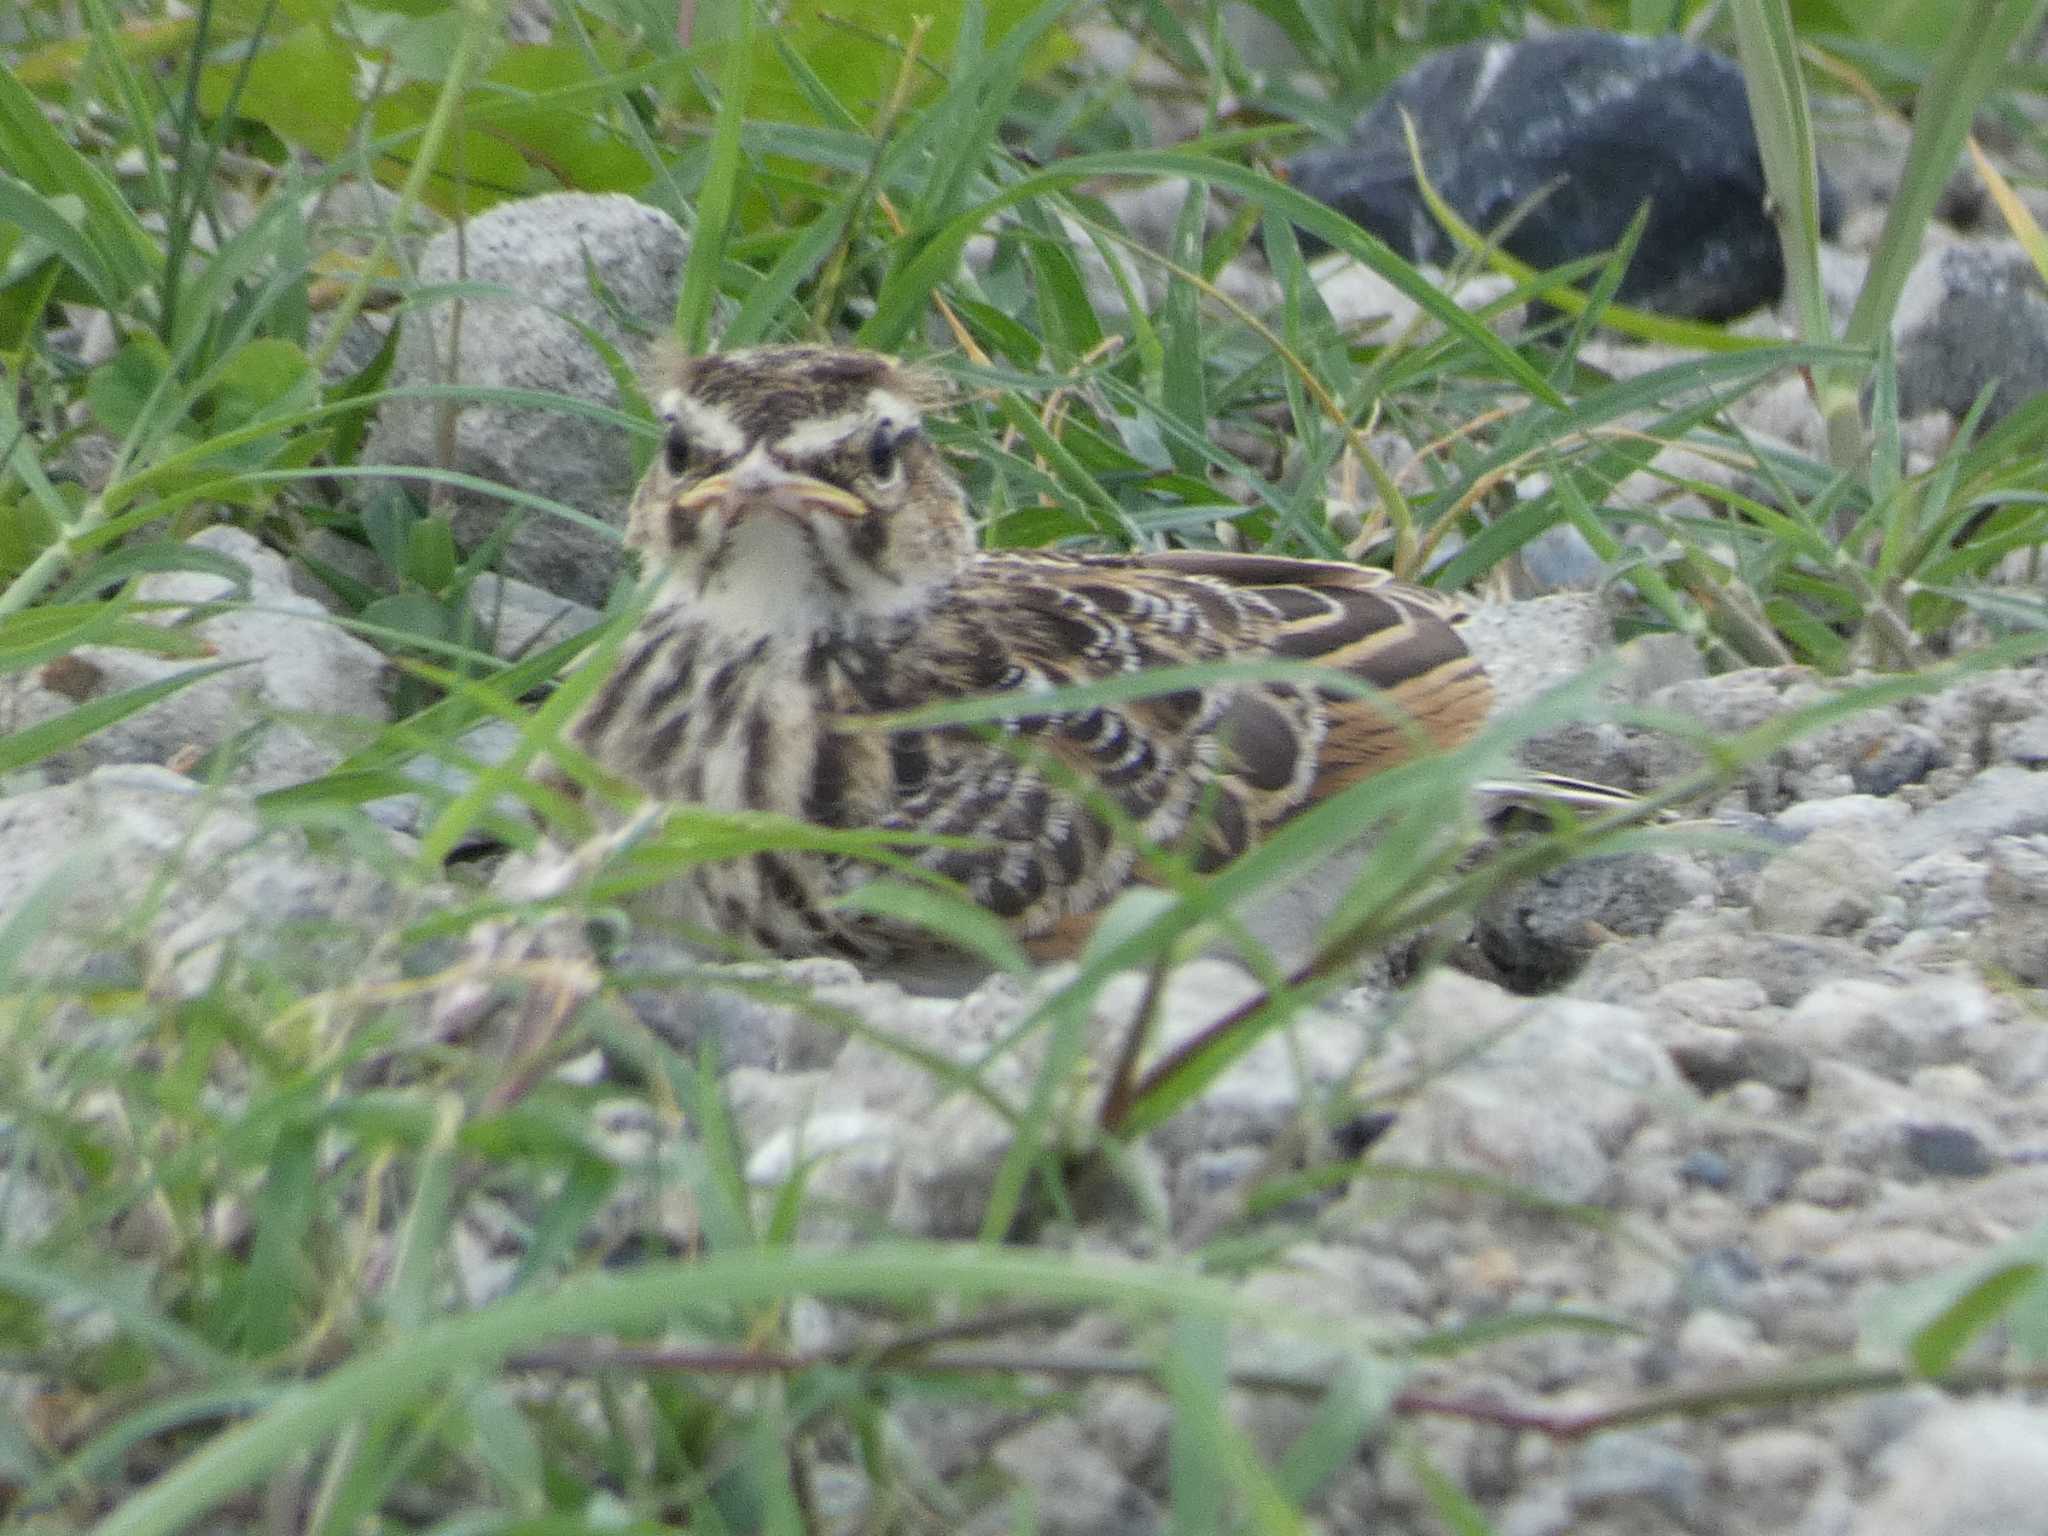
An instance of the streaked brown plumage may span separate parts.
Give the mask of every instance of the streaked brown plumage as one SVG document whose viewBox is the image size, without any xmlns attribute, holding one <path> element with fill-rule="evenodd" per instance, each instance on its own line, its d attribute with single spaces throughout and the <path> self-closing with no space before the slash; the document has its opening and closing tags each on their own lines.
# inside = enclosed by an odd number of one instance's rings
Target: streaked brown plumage
<svg viewBox="0 0 2048 1536">
<path fill-rule="evenodd" d="M 1143 869 L 1134 841 L 1111 830 L 1120 816 L 1146 846 L 1184 851 L 1203 869 L 1228 861 L 1299 809 L 1427 746 L 1454 745 L 1478 727 L 1491 689 L 1456 632 L 1454 605 L 1375 570 L 1326 562 L 1194 551 L 1127 556 L 976 551 L 961 493 L 920 428 L 920 410 L 941 398 L 932 380 L 888 358 L 845 349 L 775 346 L 673 363 L 657 395 L 668 438 L 631 503 L 628 540 L 660 575 L 653 603 L 571 731 L 577 745 L 652 796 L 722 809 L 779 811 L 833 827 L 869 827 L 980 838 L 977 849 L 904 848 L 1043 948 L 1058 948 Z M 832 904 L 874 870 L 850 858 L 768 853 L 699 867 L 673 885 L 672 914 L 750 948 L 880 957 L 914 942 L 909 934 Z M 1380 689 L 1377 698 L 1342 697 L 1295 683 L 1220 684 L 1058 714 L 1030 707 L 1033 693 L 1171 664 L 1277 657 L 1340 668 Z M 1020 706 L 995 735 L 966 728 L 861 731 L 860 717 L 993 692 L 1015 692 Z M 1108 820 L 1089 809 L 1090 792 L 1116 810 Z"/>
</svg>

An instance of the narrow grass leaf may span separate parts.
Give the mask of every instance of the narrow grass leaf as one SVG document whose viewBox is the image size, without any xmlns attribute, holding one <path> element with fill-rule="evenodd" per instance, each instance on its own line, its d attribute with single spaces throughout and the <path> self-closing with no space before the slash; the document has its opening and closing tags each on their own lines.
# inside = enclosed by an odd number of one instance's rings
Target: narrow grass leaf
<svg viewBox="0 0 2048 1536">
<path fill-rule="evenodd" d="M 1222 1536 L 1227 1524 L 1226 1496 L 1228 1455 L 1223 1442 L 1230 1433 L 1221 1412 L 1229 1390 L 1225 1361 L 1228 1331 L 1216 1318 L 1178 1317 L 1169 1330 L 1162 1372 L 1173 1412 L 1168 1439 L 1168 1474 L 1173 1536 Z"/>
<path fill-rule="evenodd" d="M 1386 1424 L 1407 1372 L 1391 1362 L 1372 1355 L 1348 1354 L 1340 1362 L 1308 1422 L 1289 1445 L 1274 1475 L 1279 1488 L 1297 1505 L 1307 1505 L 1337 1472 L 1356 1461 L 1363 1446 Z"/>
<path fill-rule="evenodd" d="M 526 1514 L 537 1515 L 547 1506 L 542 1472 L 545 1460 L 539 1438 L 503 1382 L 475 1377 L 461 1389 L 462 1419 L 451 1424 L 450 1449 L 461 1457 L 475 1456 L 485 1467 L 506 1503 Z"/>
<path fill-rule="evenodd" d="M 1404 1433 L 1398 1442 L 1401 1459 L 1422 1490 L 1431 1510 L 1435 1513 L 1450 1536 L 1493 1536 L 1493 1528 L 1479 1505 L 1444 1474 L 1412 1435 Z"/>
<path fill-rule="evenodd" d="M 254 1236 L 248 1269 L 244 1278 L 244 1308 L 240 1331 L 243 1352 L 260 1359 L 282 1350 L 296 1334 L 303 1285 L 316 1277 L 310 1272 L 306 1241 L 315 1219 L 315 1165 L 318 1137 L 316 1126 L 304 1123 L 282 1127 L 265 1158 L 262 1189 L 251 1207 Z"/>
<path fill-rule="evenodd" d="M 878 297 L 875 311 L 858 334 L 860 344 L 886 349 L 898 346 L 918 323 L 936 289 L 950 279 L 965 243 L 1008 206 L 1104 177 L 1134 175 L 1184 177 L 1236 191 L 1370 265 L 1513 383 L 1549 405 L 1562 407 L 1563 399 L 1535 368 L 1383 243 L 1323 204 L 1257 171 L 1184 148 L 1168 151 L 1122 151 L 1072 157 L 1020 179 L 939 227 L 916 258 L 905 265 Z"/>
<path fill-rule="evenodd" d="M 929 886 L 917 886 L 891 881 L 874 881 L 853 888 L 833 903 L 835 909 L 877 917 L 921 929 L 977 956 L 998 970 L 1017 975 L 1028 974 L 1032 968 L 1030 959 L 1002 921 L 982 907 L 966 899 Z"/>
<path fill-rule="evenodd" d="M 160 256 L 154 243 L 113 182 L 58 134 L 44 117 L 41 104 L 10 70 L 0 70 L 0 159 L 19 180 L 11 185 L 42 195 L 36 202 L 47 210 L 50 198 L 71 197 L 82 211 L 76 230 L 90 253 L 85 259 L 86 268 L 105 286 L 104 298 L 116 308 L 154 276 Z M 0 200 L 0 217 L 7 217 L 5 202 Z"/>
<path fill-rule="evenodd" d="M 2020 1298 L 2041 1286 L 2048 1265 L 2035 1261 L 2000 1266 L 1975 1281 L 1911 1338 L 1907 1351 L 1917 1371 L 1934 1378 L 1948 1370 L 1967 1346 L 1987 1328 L 1999 1320 Z"/>
<path fill-rule="evenodd" d="M 744 1170 L 746 1153 L 718 1074 L 718 1052 L 707 1047 L 700 1050 L 693 1084 L 700 1174 L 698 1196 L 705 1239 L 711 1252 L 729 1254 L 753 1250 L 760 1245 Z"/>
<path fill-rule="evenodd" d="M 689 354 L 699 354 L 707 347 L 724 264 L 727 236 L 737 212 L 742 143 L 754 56 L 754 0 L 738 0 L 732 9 L 733 30 L 721 40 L 726 54 L 720 81 L 720 101 L 714 122 L 705 178 L 697 193 L 696 218 L 691 233 L 691 246 L 675 313 L 675 332 Z"/>
</svg>

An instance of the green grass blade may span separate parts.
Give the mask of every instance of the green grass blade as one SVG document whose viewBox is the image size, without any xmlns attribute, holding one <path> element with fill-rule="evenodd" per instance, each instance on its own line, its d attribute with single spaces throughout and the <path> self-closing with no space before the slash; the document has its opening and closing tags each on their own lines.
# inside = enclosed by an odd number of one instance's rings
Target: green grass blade
<svg viewBox="0 0 2048 1536">
<path fill-rule="evenodd" d="M 200 666 L 87 703 L 54 718 L 0 737 L 0 774 L 14 772 L 75 745 L 111 725 L 213 674 L 250 664 L 239 660 Z"/>
</svg>

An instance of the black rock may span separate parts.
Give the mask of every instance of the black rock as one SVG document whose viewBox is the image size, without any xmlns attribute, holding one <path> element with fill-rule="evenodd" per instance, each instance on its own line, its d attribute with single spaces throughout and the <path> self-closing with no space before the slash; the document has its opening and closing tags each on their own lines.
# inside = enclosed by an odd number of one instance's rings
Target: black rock
<svg viewBox="0 0 2048 1536">
<path fill-rule="evenodd" d="M 1916 1166 L 1931 1174 L 1958 1178 L 1981 1177 L 1994 1168 L 1994 1159 L 1980 1136 L 1967 1127 L 1949 1124 L 1914 1124 L 1906 1128 L 1904 1145 L 1908 1157 Z"/>
<path fill-rule="evenodd" d="M 1426 167 L 1437 191 L 1472 227 L 1487 233 L 1546 187 L 1550 189 L 1503 242 L 1511 253 L 1540 270 L 1613 247 L 1643 201 L 1653 204 L 1647 227 L 1617 296 L 1625 303 L 1674 315 L 1721 320 L 1777 300 L 1784 282 L 1781 250 L 1765 205 L 1765 184 L 1742 77 L 1734 62 L 1672 36 L 1650 38 L 1575 29 L 1516 42 L 1471 43 L 1434 55 L 1409 70 L 1359 119 L 1349 143 L 1306 150 L 1286 167 L 1291 183 L 1351 217 L 1410 260 L 1444 261 L 1455 249 L 1426 208 L 1411 171 L 1401 120 L 1403 108 L 1413 118 Z M 1831 233 L 1840 216 L 1840 197 L 1824 174 L 1820 189 L 1823 231 Z"/>
</svg>

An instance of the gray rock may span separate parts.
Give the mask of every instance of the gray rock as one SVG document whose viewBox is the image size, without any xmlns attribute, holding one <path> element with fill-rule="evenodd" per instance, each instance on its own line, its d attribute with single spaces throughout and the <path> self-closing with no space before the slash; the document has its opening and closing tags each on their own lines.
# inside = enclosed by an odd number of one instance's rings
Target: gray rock
<svg viewBox="0 0 2048 1536">
<path fill-rule="evenodd" d="M 1205 1088 L 1192 1106 L 1152 1133 L 1153 1144 L 1169 1157 L 1234 1146 L 1269 1144 L 1292 1123 L 1309 1097 L 1344 1080 L 1360 1059 L 1362 1044 L 1358 1023 L 1321 1010 L 1304 1010 L 1283 1030 L 1266 1033 Z M 1160 999 L 1150 1042 L 1151 1060 L 1166 1054 L 1261 993 L 1255 978 L 1234 964 L 1203 956 L 1175 968 Z M 1135 972 L 1112 977 L 1098 995 L 1090 1028 L 1105 1057 L 1120 1047 L 1147 986 L 1147 978 Z"/>
<path fill-rule="evenodd" d="M 1566 593 L 1509 604 L 1490 604 L 1477 607 L 1459 628 L 1471 652 L 1482 662 L 1494 687 L 1497 713 L 1509 713 L 1546 690 L 1578 676 L 1611 649 L 1611 612 L 1606 599 L 1592 593 Z"/>
<path fill-rule="evenodd" d="M 1071 1419 L 1045 1419 L 999 1443 L 992 1458 L 1005 1475 L 1030 1497 L 1035 1516 L 1030 1527 L 1049 1536 L 1141 1536 L 1164 1528 L 1161 1513 L 1151 1497 L 1128 1482 L 1110 1459 L 1088 1439 Z M 1017 1528 L 1007 1500 L 966 1527 L 977 1536 L 994 1536 Z"/>
<path fill-rule="evenodd" d="M 2036 719 L 2044 715 L 2044 690 L 2048 690 L 2048 664 L 2037 660 L 2030 665 L 1991 671 L 1967 677 L 1937 693 L 1901 702 L 1899 711 L 1932 731 L 1941 740 L 1966 746 L 1970 757 L 1985 760 L 1990 743 L 1999 726 Z"/>
<path fill-rule="evenodd" d="M 708 1048 L 724 1067 L 753 1066 L 786 1073 L 806 1071 L 830 1065 L 846 1044 L 845 1026 L 786 983 L 779 988 L 756 967 L 709 966 L 681 958 L 664 946 L 639 942 L 614 959 L 613 972 L 628 980 L 638 971 L 650 978 L 650 984 L 628 987 L 623 997 L 643 1025 L 678 1052 L 693 1058 Z"/>
<path fill-rule="evenodd" d="M 470 586 L 469 605 L 495 656 L 512 661 L 578 634 L 598 623 L 603 616 L 596 608 L 487 571 Z"/>
<path fill-rule="evenodd" d="M 1420 1066 L 1423 1081 L 1373 1155 L 1395 1165 L 1465 1168 L 1562 1201 L 1594 1201 L 1608 1196 L 1613 1158 L 1656 1103 L 1688 1097 L 1669 1056 L 1653 1042 L 1648 1018 L 1633 1010 L 1557 998 L 1521 1006 L 1484 982 L 1440 972 L 1429 977 L 1409 998 L 1401 1024 L 1413 1043 L 1454 1064 L 1446 1070 Z"/>
<path fill-rule="evenodd" d="M 1757 926 L 1773 931 L 1806 935 L 1846 935 L 1856 933 L 1874 914 L 1892 886 L 1892 866 L 1864 832 L 1844 828 L 1816 833 L 1771 859 L 1756 881 L 1752 900 Z"/>
<path fill-rule="evenodd" d="M 1558 982 L 1575 972 L 1595 947 L 1615 937 L 1654 934 L 1672 912 L 1714 891 L 1714 879 L 1697 859 L 1685 853 L 1636 850 L 1586 858 L 1494 893 L 1478 913 L 1476 938 L 1487 957 L 1518 989 L 1535 990 Z"/>
<path fill-rule="evenodd" d="M 1897 835 L 1891 851 L 1902 865 L 1932 854 L 1982 855 L 1999 837 L 2029 837 L 2048 832 L 2048 775 L 2009 765 L 1998 765 L 1981 772 L 1960 792 L 1925 809 Z"/>
<path fill-rule="evenodd" d="M 1907 1159 L 1915 1166 L 1938 1177 L 1975 1178 L 1990 1173 L 1996 1164 L 1982 1136 L 1970 1126 L 1946 1123 L 1915 1123 L 1904 1126 L 1904 1142 Z"/>
<path fill-rule="evenodd" d="M 1733 1170 L 1726 1157 L 1710 1149 L 1700 1148 L 1686 1155 L 1677 1170 L 1680 1179 L 1712 1189 L 1723 1190 L 1729 1187 L 1733 1178 Z"/>
<path fill-rule="evenodd" d="M 1674 1017 L 1695 1024 L 1726 1030 L 1765 1026 L 1775 1017 L 1763 988 L 1747 977 L 1698 976 L 1672 982 L 1658 989 L 1647 1005 L 1649 1012 L 1660 1017 Z"/>
<path fill-rule="evenodd" d="M 1134 1481 L 1149 1479 L 1156 1471 L 1167 1451 L 1174 1411 L 1168 1400 L 1150 1386 L 1118 1382 L 1090 1393 L 1083 1410 L 1083 1426 L 1091 1440 L 1109 1456 L 1124 1475 Z"/>
<path fill-rule="evenodd" d="M 488 718 L 432 752 L 423 752 L 397 767 L 403 777 L 422 786 L 421 792 L 389 795 L 363 803 L 363 811 L 388 831 L 415 837 L 423 835 L 442 804 L 474 785 L 477 767 L 489 768 L 505 762 L 523 743 L 522 727 L 510 720 Z M 514 794 L 499 795 L 492 807 L 493 812 L 514 822 L 532 822 L 532 808 Z"/>
<path fill-rule="evenodd" d="M 316 859 L 298 829 L 266 827 L 243 793 L 208 790 L 167 769 L 110 765 L 76 782 L 0 799 L 0 929 L 19 918 L 31 943 L 19 962 L 27 975 L 63 976 L 99 948 L 137 945 L 144 984 L 180 996 L 196 995 L 213 982 L 229 954 L 260 960 L 307 985 L 331 985 L 339 974 L 364 981 L 367 934 L 386 932 L 405 916 L 388 885 L 371 871 Z"/>
<path fill-rule="evenodd" d="M 1665 934 L 1658 939 L 1603 946 L 1568 988 L 1572 995 L 1619 1003 L 1633 1003 L 1673 982 L 1698 978 L 1745 978 L 1760 987 L 1770 1005 L 1787 1008 L 1824 981 L 1844 977 L 1875 978 L 1878 965 L 1863 950 L 1840 939 L 1796 936 L 1732 929 L 1691 934 Z"/>
<path fill-rule="evenodd" d="M 1893 322 L 1900 411 L 1908 415 L 1939 407 L 1960 419 L 1985 387 L 1995 385 L 1983 422 L 1987 426 L 2005 417 L 2022 402 L 2048 389 L 2048 295 L 2023 248 L 2014 240 L 1996 240 L 1936 246 L 1924 253 L 1907 279 Z"/>
<path fill-rule="evenodd" d="M 1777 830 L 1803 838 L 1817 833 L 1846 831 L 1865 841 L 1886 838 L 1912 818 L 1912 808 L 1896 798 L 1882 798 L 1869 791 L 1850 795 L 1802 801 L 1784 809 L 1772 819 Z"/>
<path fill-rule="evenodd" d="M 1291 182 L 1342 211 L 1411 259 L 1446 260 L 1454 249 L 1422 201 L 1403 136 L 1402 113 L 1412 114 L 1431 180 L 1442 197 L 1476 228 L 1487 232 L 1517 214 L 1504 244 L 1516 255 L 1541 269 L 1612 247 L 1645 200 L 1653 209 L 1620 291 L 1621 300 L 1674 314 L 1723 319 L 1775 300 L 1783 284 L 1782 260 L 1771 220 L 1741 73 L 1732 62 L 1673 37 L 1646 38 L 1568 29 L 1515 42 L 1473 43 L 1430 56 L 1395 82 L 1357 123 L 1349 143 L 1306 151 L 1287 166 Z M 1839 213 L 1838 198 L 1823 181 L 1823 219 L 1831 227 Z"/>
<path fill-rule="evenodd" d="M 1516 553 L 1522 576 L 1532 590 L 1545 593 L 1574 589 L 1596 589 L 1609 575 L 1609 566 L 1574 523 L 1557 523 L 1523 545 Z"/>
<path fill-rule="evenodd" d="M 1754 1370 L 1776 1352 L 1761 1341 L 1759 1329 L 1752 1320 L 1709 1307 L 1693 1312 L 1680 1328 L 1672 1346 L 1677 1367 L 1687 1378 L 1730 1376 L 1743 1371 Z"/>
<path fill-rule="evenodd" d="M 1842 1061 L 1829 1061 L 1818 1064 L 1809 1097 L 1810 1117 L 1817 1130 L 1825 1127 L 1832 1157 L 1850 1166 L 1875 1170 L 1895 1178 L 1918 1177 L 1937 1170 L 1949 1176 L 1963 1176 L 1973 1160 L 1990 1158 L 1987 1148 L 1997 1140 L 1995 1128 L 1982 1116 L 1963 1106 L 1931 1104 L 1928 1096 Z M 1951 1169 L 1929 1168 L 1946 1157 L 1956 1165 Z"/>
<path fill-rule="evenodd" d="M 219 525 L 193 536 L 191 546 L 236 561 L 248 571 L 247 597 L 237 601 L 234 582 L 206 572 L 159 572 L 137 583 L 137 596 L 144 601 L 177 605 L 152 616 L 160 624 L 181 618 L 193 606 L 225 601 L 228 607 L 181 629 L 210 648 L 208 657 L 171 659 L 105 646 L 82 646 L 36 670 L 0 678 L 0 732 L 25 728 L 68 712 L 80 704 L 155 682 L 213 661 L 243 664 L 200 680 L 102 730 L 44 764 L 58 778 L 73 778 L 101 764 L 197 764 L 199 754 L 234 743 L 227 782 L 258 791 L 311 780 L 331 769 L 388 719 L 382 653 L 338 627 L 318 604 L 293 592 L 284 561 L 244 531 Z M 278 716 L 322 716 L 333 723 L 325 729 Z"/>
<path fill-rule="evenodd" d="M 1803 668 L 1750 669 L 1674 684 L 1653 693 L 1645 702 L 1652 711 L 1669 716 L 1703 739 L 1723 738 L 1744 732 L 1788 711 L 1787 692 L 1810 676 Z M 1663 785 L 1697 770 L 1705 760 L 1690 741 L 1658 731 L 1631 729 L 1625 733 L 1623 786 L 1638 789 Z M 1748 776 L 1755 808 L 1773 810 L 1781 803 L 1777 784 L 1778 766 L 1768 762 L 1751 767 Z"/>
<path fill-rule="evenodd" d="M 321 257 L 341 257 L 353 271 L 370 256 L 380 238 L 398 215 L 402 201 L 398 193 L 373 181 L 349 176 L 301 200 L 307 246 Z M 385 343 L 391 321 L 389 313 L 369 308 L 356 315 L 325 372 L 330 384 L 345 381 L 366 367 Z M 409 211 L 409 222 L 388 251 L 405 270 L 413 269 L 428 238 L 445 221 L 417 203 Z"/>
<path fill-rule="evenodd" d="M 1681 1289 L 1688 1301 L 1697 1308 L 1721 1314 L 1745 1314 L 1750 1310 L 1764 1275 L 1756 1256 L 1745 1246 L 1730 1244 L 1704 1250 L 1687 1262 L 1681 1280 Z"/>
<path fill-rule="evenodd" d="M 1882 1456 L 1878 1469 L 1880 1482 L 1857 1527 L 1859 1536 L 2048 1536 L 2048 1411 L 2013 1401 L 1947 1402 L 1931 1409 Z"/>
<path fill-rule="evenodd" d="M 1910 922 L 1923 931 L 1974 932 L 1992 915 L 1986 862 L 1957 853 L 1939 852 L 1924 855 L 1904 865 L 1898 872 L 1896 886 L 1905 900 Z"/>
<path fill-rule="evenodd" d="M 2032 771 L 2048 768 L 2048 712 L 2026 720 L 1994 724 L 1990 733 L 1991 760 L 1995 763 L 2010 763 Z"/>
<path fill-rule="evenodd" d="M 1924 979 L 1905 986 L 1844 976 L 1821 983 L 1786 1014 L 1776 1029 L 1780 1039 L 1813 1057 L 1844 1061 L 1901 1080 L 1918 1068 L 1958 1060 L 1996 1019 L 1996 1003 L 1980 983 L 1964 977 Z"/>
<path fill-rule="evenodd" d="M 1991 908 L 1991 921 L 1985 933 L 1985 944 L 1995 961 L 2029 986 L 2048 986 L 2048 835 L 2028 838 L 2004 837 L 1991 843 L 1984 890 Z"/>
<path fill-rule="evenodd" d="M 1652 1509 L 1671 1519 L 1689 1523 L 1697 1519 L 1706 1498 L 1706 1472 L 1700 1458 L 1646 1431 L 1617 1430 L 1592 1438 L 1578 1454 L 1570 1475 L 1569 1486 L 1574 1506 L 1582 1514 L 1616 1512 L 1616 1506 L 1633 1506 L 1648 1514 Z"/>
<path fill-rule="evenodd" d="M 1811 1059 L 1805 1051 L 1765 1029 L 1753 1031 L 1696 1024 L 1682 1032 L 1666 1034 L 1666 1043 L 1680 1072 L 1700 1093 L 1711 1095 L 1742 1081 L 1755 1081 L 1787 1093 L 1803 1093 L 1811 1077 Z"/>
<path fill-rule="evenodd" d="M 1885 739 L 1854 756 L 1849 767 L 1851 780 L 1859 792 L 1873 796 L 1889 796 L 1905 785 L 1921 781 L 1934 769 L 1950 760 L 1947 746 L 1924 726 L 1902 725 Z"/>
<path fill-rule="evenodd" d="M 1011 1124 L 979 1098 L 957 1093 L 907 1128 L 901 1176 L 888 1213 L 890 1226 L 896 1231 L 937 1238 L 966 1239 L 979 1234 L 998 1173 L 1015 1139 Z"/>
<path fill-rule="evenodd" d="M 422 256 L 418 279 L 424 284 L 465 281 L 504 287 L 513 296 L 463 299 L 456 355 L 456 305 L 444 299 L 427 312 L 408 312 L 390 382 L 393 387 L 448 383 L 530 390 L 610 407 L 619 404 L 613 372 L 579 327 L 596 331 L 632 363 L 646 340 L 666 330 L 687 252 L 684 233 L 665 213 L 622 195 L 565 192 L 500 204 L 467 224 L 459 244 L 452 233 L 435 237 Z M 463 407 L 455 423 L 453 469 L 556 501 L 601 522 L 621 526 L 634 474 L 627 431 L 569 411 L 478 402 Z M 602 604 L 621 565 L 618 541 L 604 533 L 536 510 L 527 512 L 503 559 L 502 570 L 555 594 L 591 604 Z M 442 410 L 417 400 L 395 400 L 382 407 L 364 451 L 365 461 L 397 465 L 439 464 Z M 458 537 L 466 548 L 485 538 L 512 509 L 501 497 L 451 491 Z M 593 276 L 628 323 L 623 326 L 593 290 Z"/>
<path fill-rule="evenodd" d="M 1816 1134 L 1782 1111 L 1782 1099 L 1763 1085 L 1748 1080 L 1723 1094 L 1718 1106 L 1730 1112 L 1727 1122 L 1708 1133 L 1708 1147 L 1722 1154 L 1731 1170 L 1726 1192 L 1744 1209 L 1758 1211 L 1784 1199 L 1797 1180 L 1821 1162 L 1823 1154 Z"/>
<path fill-rule="evenodd" d="M 802 1237 L 807 1242 L 843 1245 L 873 1229 L 894 1200 L 908 1129 L 893 1116 L 852 1108 L 822 1110 L 782 1130 L 755 1149 L 744 1169 L 748 1184 L 776 1196 L 795 1177 L 803 1178 Z"/>
<path fill-rule="evenodd" d="M 1811 1531 L 1812 1527 L 1803 1523 L 1817 1504 L 1842 1498 L 1848 1481 L 1846 1457 L 1823 1436 L 1804 1429 L 1767 1427 L 1736 1435 L 1720 1449 L 1717 1480 L 1729 1498 L 1729 1527 L 1765 1532 Z"/>
</svg>

